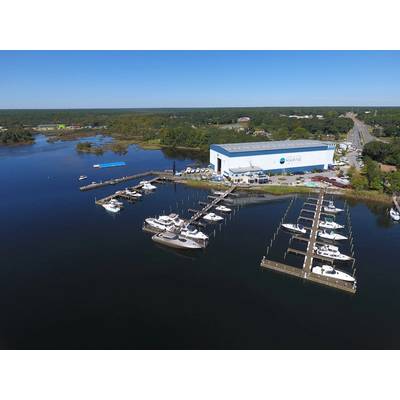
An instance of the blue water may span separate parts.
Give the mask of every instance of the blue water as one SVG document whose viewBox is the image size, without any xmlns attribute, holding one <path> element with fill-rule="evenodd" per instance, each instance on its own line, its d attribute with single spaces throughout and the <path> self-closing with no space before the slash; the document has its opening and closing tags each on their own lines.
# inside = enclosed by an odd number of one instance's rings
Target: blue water
<svg viewBox="0 0 400 400">
<path fill-rule="evenodd" d="M 47 143 L 42 135 L 33 146 L 0 147 L 0 177 L 2 185 L 0 216 L 1 225 L 0 236 L 2 261 L 0 271 L 0 348 L 112 349 L 218 348 L 260 349 L 295 348 L 399 348 L 400 278 L 398 248 L 400 241 L 400 225 L 389 221 L 385 207 L 356 202 L 351 204 L 358 286 L 357 295 L 351 295 L 273 272 L 261 270 L 258 265 L 289 202 L 289 198 L 234 207 L 234 212 L 221 224 L 207 226 L 205 230 L 211 237 L 210 246 L 203 252 L 186 255 L 155 245 L 141 229 L 144 218 L 166 212 L 176 212 L 189 217 L 188 208 L 199 208 L 198 201 L 205 201 L 209 192 L 175 184 L 158 185 L 158 189 L 135 204 L 129 204 L 117 215 L 111 215 L 94 203 L 95 199 L 109 194 L 125 185 L 84 192 L 79 191 L 78 175 L 88 175 L 88 181 L 97 181 L 154 169 L 171 169 L 174 159 L 178 170 L 198 161 L 157 150 L 144 150 L 132 145 L 127 154 L 121 156 L 108 152 L 101 156 L 75 153 L 76 142 Z M 280 230 L 269 257 L 300 266 L 302 258 L 284 254 L 288 245 L 289 235 Z M 93 169 L 92 164 L 125 160 L 128 166 L 112 169 Z M 296 219 L 304 199 L 298 196 L 288 214 L 288 223 Z M 348 253 L 351 249 L 344 243 L 342 250 Z M 336 199 L 338 206 L 343 205 L 343 200 Z"/>
</svg>

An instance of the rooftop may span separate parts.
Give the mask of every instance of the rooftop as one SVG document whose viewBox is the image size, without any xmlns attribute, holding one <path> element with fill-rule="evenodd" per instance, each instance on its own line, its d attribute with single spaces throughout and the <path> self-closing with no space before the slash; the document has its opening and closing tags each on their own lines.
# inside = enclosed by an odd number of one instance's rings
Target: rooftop
<svg viewBox="0 0 400 400">
<path fill-rule="evenodd" d="M 332 142 L 312 140 L 284 140 L 280 141 L 272 141 L 254 142 L 238 143 L 220 144 L 212 145 L 220 147 L 226 151 L 233 153 L 238 152 L 258 151 L 277 150 L 299 148 L 328 146 L 332 146 L 336 145 Z"/>
</svg>

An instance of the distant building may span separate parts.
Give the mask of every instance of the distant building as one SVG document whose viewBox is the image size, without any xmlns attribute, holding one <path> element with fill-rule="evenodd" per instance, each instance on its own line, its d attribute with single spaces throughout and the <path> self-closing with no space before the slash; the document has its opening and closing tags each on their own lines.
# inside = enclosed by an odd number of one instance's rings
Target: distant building
<svg viewBox="0 0 400 400">
<path fill-rule="evenodd" d="M 53 131 L 58 129 L 58 124 L 39 124 L 35 129 L 35 130 L 42 131 Z"/>
<path fill-rule="evenodd" d="M 217 174 L 231 177 L 235 170 L 242 169 L 256 168 L 264 173 L 276 173 L 320 170 L 324 170 L 328 169 L 329 165 L 333 165 L 333 158 L 336 146 L 334 143 L 314 140 L 285 140 L 283 141 L 271 141 L 242 143 L 220 144 L 214 144 L 210 146 L 210 163 Z"/>
<path fill-rule="evenodd" d="M 291 118 L 300 119 L 312 119 L 313 117 L 313 115 L 290 115 L 287 117 Z"/>
<path fill-rule="evenodd" d="M 251 118 L 249 117 L 242 117 L 238 118 L 237 122 L 240 123 L 246 123 L 250 122 Z"/>
</svg>

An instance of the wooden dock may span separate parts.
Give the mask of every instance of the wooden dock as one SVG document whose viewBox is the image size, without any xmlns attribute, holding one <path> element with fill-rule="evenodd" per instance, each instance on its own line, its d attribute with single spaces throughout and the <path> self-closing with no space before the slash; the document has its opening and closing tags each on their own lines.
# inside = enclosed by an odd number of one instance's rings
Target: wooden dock
<svg viewBox="0 0 400 400">
<path fill-rule="evenodd" d="M 113 199 L 124 198 L 122 199 L 133 201 L 137 201 L 138 199 L 137 197 L 128 195 L 123 191 L 118 191 L 110 195 L 95 201 L 96 205 L 102 205 L 108 202 Z M 141 189 L 143 185 L 139 184 L 128 188 L 128 190 L 132 191 L 136 191 L 141 190 Z M 160 179 L 161 178 L 157 177 L 147 181 L 150 183 L 155 183 L 159 182 Z"/>
<path fill-rule="evenodd" d="M 110 179 L 102 182 L 97 183 L 95 182 L 85 186 L 81 186 L 79 189 L 82 191 L 86 191 L 100 188 L 105 187 L 110 185 L 114 185 L 132 180 L 149 176 L 157 176 L 157 178 L 168 180 L 174 180 L 175 178 L 171 171 L 147 171 L 146 172 L 140 173 L 133 175 Z"/>
<path fill-rule="evenodd" d="M 189 221 L 189 223 L 193 223 L 198 221 L 203 215 L 207 214 L 210 210 L 221 202 L 223 202 L 227 196 L 229 196 L 236 188 L 236 186 L 231 186 L 231 187 L 220 195 L 218 196 L 207 196 L 213 199 L 211 203 L 206 204 L 201 210 L 189 210 L 196 213 L 194 213 L 194 214 Z"/>
<path fill-rule="evenodd" d="M 324 285 L 352 293 L 356 293 L 356 283 L 353 283 L 335 279 L 330 277 L 318 275 L 312 272 L 313 260 L 316 259 L 332 264 L 334 260 L 329 258 L 317 255 L 314 250 L 315 245 L 320 243 L 317 239 L 319 223 L 321 214 L 325 214 L 322 211 L 324 200 L 324 191 L 321 190 L 318 198 L 308 198 L 307 201 L 317 200 L 315 204 L 312 204 L 315 208 L 311 226 L 309 238 L 306 238 L 298 236 L 293 236 L 293 238 L 307 243 L 307 248 L 305 251 L 289 247 L 287 251 L 304 257 L 304 262 L 302 268 L 295 267 L 285 264 L 266 259 L 265 255 L 261 261 L 260 267 L 276 271 Z M 303 208 L 301 212 L 310 210 L 304 209 Z M 311 218 L 306 218 L 307 220 L 311 220 Z M 311 203 L 306 204 L 311 206 Z"/>
</svg>

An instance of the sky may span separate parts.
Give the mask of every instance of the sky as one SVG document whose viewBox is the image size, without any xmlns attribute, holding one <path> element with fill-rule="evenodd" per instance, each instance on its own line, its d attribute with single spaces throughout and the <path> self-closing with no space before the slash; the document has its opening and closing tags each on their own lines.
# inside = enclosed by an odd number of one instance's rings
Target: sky
<svg viewBox="0 0 400 400">
<path fill-rule="evenodd" d="M 209 107 L 300 106 L 352 106 L 400 106 L 400 51 L 84 51 L 0 51 L 0 109 L 27 108 L 100 108 Z"/>
</svg>

